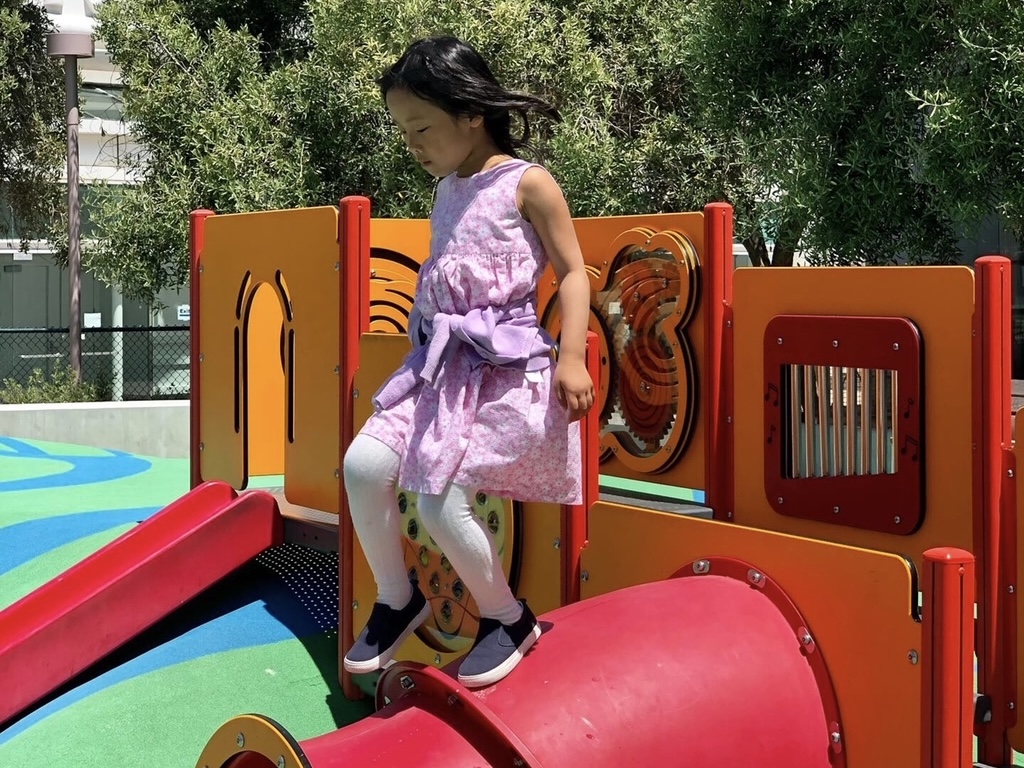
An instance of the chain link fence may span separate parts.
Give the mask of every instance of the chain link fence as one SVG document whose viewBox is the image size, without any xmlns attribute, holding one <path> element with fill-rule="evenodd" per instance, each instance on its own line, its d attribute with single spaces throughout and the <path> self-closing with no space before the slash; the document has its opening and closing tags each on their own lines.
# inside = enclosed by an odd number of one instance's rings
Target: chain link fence
<svg viewBox="0 0 1024 768">
<path fill-rule="evenodd" d="M 144 327 L 140 328 L 89 328 L 82 331 L 82 379 L 97 387 L 101 399 L 122 401 L 172 399 L 189 399 L 190 332 L 188 327 Z M 0 329 L 0 384 L 9 379 L 25 385 L 34 369 L 39 369 L 48 379 L 56 367 L 67 366 L 69 355 L 68 329 Z"/>
</svg>

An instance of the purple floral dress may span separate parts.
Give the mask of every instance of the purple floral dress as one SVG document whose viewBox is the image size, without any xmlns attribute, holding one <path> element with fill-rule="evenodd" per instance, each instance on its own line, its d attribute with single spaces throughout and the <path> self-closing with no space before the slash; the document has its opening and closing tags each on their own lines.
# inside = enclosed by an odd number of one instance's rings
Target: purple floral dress
<svg viewBox="0 0 1024 768">
<path fill-rule="evenodd" d="M 431 222 L 431 255 L 420 270 L 410 332 L 414 347 L 401 369 L 386 381 L 374 398 L 376 410 L 361 431 L 382 441 L 403 457 L 398 484 L 412 492 L 439 494 L 451 483 L 522 501 L 581 503 L 581 467 L 579 423 L 570 424 L 553 388 L 552 340 L 536 321 L 536 288 L 549 260 L 533 227 L 519 212 L 515 201 L 518 184 L 530 163 L 512 159 L 468 177 L 448 176 L 440 181 Z"/>
</svg>

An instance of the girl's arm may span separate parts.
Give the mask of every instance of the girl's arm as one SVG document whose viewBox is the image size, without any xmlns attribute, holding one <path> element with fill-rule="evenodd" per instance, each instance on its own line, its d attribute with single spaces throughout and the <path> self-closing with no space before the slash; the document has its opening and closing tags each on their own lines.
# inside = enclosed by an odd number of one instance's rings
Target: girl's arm
<svg viewBox="0 0 1024 768">
<path fill-rule="evenodd" d="M 558 364 L 555 381 L 559 399 L 570 411 L 570 417 L 574 420 L 583 416 L 592 406 L 594 399 L 593 383 L 585 365 L 585 347 L 590 305 L 590 283 L 567 203 L 557 183 L 549 173 L 540 167 L 532 167 L 525 172 L 519 185 L 518 196 L 519 207 L 524 216 L 535 228 L 551 262 L 559 282 L 559 297 L 562 320 Z"/>
</svg>

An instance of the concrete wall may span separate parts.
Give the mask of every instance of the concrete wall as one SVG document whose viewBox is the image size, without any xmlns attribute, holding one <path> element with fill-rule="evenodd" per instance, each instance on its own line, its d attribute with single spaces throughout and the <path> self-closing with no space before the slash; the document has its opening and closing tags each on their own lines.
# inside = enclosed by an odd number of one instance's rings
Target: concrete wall
<svg viewBox="0 0 1024 768">
<path fill-rule="evenodd" d="M 68 443 L 122 451 L 152 457 L 187 458 L 189 454 L 189 401 L 156 401 L 152 402 L 0 405 L 0 436 Z"/>
</svg>

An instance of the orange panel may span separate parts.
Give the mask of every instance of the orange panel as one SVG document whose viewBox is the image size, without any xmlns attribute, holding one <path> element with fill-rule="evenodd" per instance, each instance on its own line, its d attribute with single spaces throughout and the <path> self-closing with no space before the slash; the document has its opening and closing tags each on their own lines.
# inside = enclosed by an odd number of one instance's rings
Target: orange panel
<svg viewBox="0 0 1024 768">
<path fill-rule="evenodd" d="M 593 507 L 590 518 L 590 543 L 583 553 L 583 566 L 587 575 L 582 589 L 584 599 L 636 584 L 667 578 L 688 563 L 709 557 L 728 557 L 746 561 L 781 586 L 805 618 L 817 648 L 823 654 L 840 704 L 843 745 L 850 768 L 921 765 L 922 675 L 918 660 L 922 641 L 921 626 L 911 614 L 911 601 L 917 597 L 911 566 L 898 556 L 710 521 L 601 502 Z M 728 638 L 723 638 L 723 653 L 728 651 Z"/>
<path fill-rule="evenodd" d="M 912 558 L 920 569 L 924 550 L 947 545 L 972 551 L 972 329 L 974 285 L 971 269 L 958 267 L 928 268 L 858 268 L 738 269 L 734 277 L 734 310 L 736 383 L 735 400 L 735 436 L 736 456 L 735 523 L 879 550 L 898 552 Z M 764 488 L 764 395 L 762 391 L 764 329 L 774 316 L 784 314 L 865 315 L 909 318 L 920 329 L 924 346 L 925 519 L 916 534 L 900 536 L 778 515 L 768 504 Z M 890 513 L 900 515 L 896 505 Z"/>
<path fill-rule="evenodd" d="M 267 284 L 277 296 L 285 319 L 286 377 L 294 386 L 293 407 L 285 418 L 286 430 L 294 437 L 285 447 L 285 493 L 290 502 L 329 512 L 337 512 L 339 490 L 337 458 L 339 439 L 339 282 L 338 211 L 329 207 L 210 217 L 202 256 L 201 331 L 202 378 L 201 425 L 204 448 L 201 466 L 204 479 L 221 479 L 242 488 L 248 476 L 244 456 L 248 438 L 241 415 L 248 411 L 240 375 L 236 402 L 236 370 L 245 371 L 242 340 L 254 293 L 259 284 Z"/>
<path fill-rule="evenodd" d="M 561 506 L 554 504 L 531 502 L 522 505 L 521 563 L 516 595 L 529 601 L 531 608 L 537 615 L 561 606 L 562 559 L 561 524 Z"/>
<path fill-rule="evenodd" d="M 1013 600 L 1007 613 L 1013 618 L 1017 634 L 1016 651 L 1016 690 L 1019 695 L 1024 689 L 1024 646 L 1019 633 L 1024 624 L 1024 590 L 1020 586 L 1020 574 L 1024 572 L 1020 561 L 1024 550 L 1024 491 L 1019 486 L 1016 491 L 1016 561 L 1013 565 L 1017 574 L 1011 583 L 1016 584 Z M 1016 721 L 1008 730 L 1009 741 L 1014 750 L 1024 753 L 1024 718 L 1018 717 Z M 1024 468 L 1024 440 L 1018 435 L 1013 445 L 1014 463 L 1016 467 L 1015 474 Z M 1024 425 L 1024 407 L 1015 411 L 1015 424 Z M 1016 476 L 1013 482 L 1020 482 Z"/>
<path fill-rule="evenodd" d="M 281 336 L 283 328 L 283 318 L 280 302 L 270 286 L 263 284 L 256 291 L 251 305 L 248 325 L 247 384 L 247 409 L 249 476 L 284 474 L 285 428 L 285 378 L 281 350 Z"/>
<path fill-rule="evenodd" d="M 651 312 L 651 301 L 664 301 L 664 297 L 649 295 L 652 287 L 656 293 L 658 276 L 679 300 L 676 315 L 662 317 L 651 313 L 646 329 L 667 339 L 670 347 L 657 360 L 647 357 L 651 351 L 658 352 L 658 344 L 641 345 L 640 356 L 624 358 L 613 368 L 607 363 L 615 344 L 594 311 L 589 328 L 599 335 L 602 351 L 602 379 L 599 385 L 599 403 L 603 403 L 615 386 L 613 370 L 627 379 L 633 421 L 639 425 L 649 443 L 662 443 L 658 449 L 635 458 L 608 429 L 602 437 L 603 456 L 601 474 L 647 480 L 691 488 L 705 488 L 705 417 L 700 404 L 706 383 L 706 313 L 700 300 L 699 274 L 709 266 L 697 263 L 705 257 L 703 213 L 670 214 L 574 219 L 574 223 L 588 269 L 595 302 L 609 289 L 610 272 L 619 253 L 631 249 L 653 252 L 665 248 L 676 264 L 684 265 L 691 250 L 695 258 L 692 265 L 657 273 L 656 263 L 644 274 L 632 275 L 632 287 L 620 296 L 613 290 L 606 298 L 604 310 L 616 313 Z M 539 310 L 546 326 L 556 334 L 559 327 L 556 280 L 550 267 L 540 282 Z M 665 365 L 678 372 L 682 382 L 677 391 L 665 394 L 660 376 Z M 665 422 L 666 396 L 678 399 L 675 422 Z M 694 398 L 688 424 L 684 418 L 688 396 Z M 686 433 L 692 435 L 680 454 L 680 438 Z M 687 367 L 694 371 L 697 381 L 688 384 Z M 685 339 L 681 345 L 674 339 L 679 327 Z M 685 279 L 690 273 L 699 279 L 693 285 Z M 684 277 L 680 284 L 675 283 L 677 273 Z M 634 310 L 630 303 L 639 302 Z"/>
</svg>

